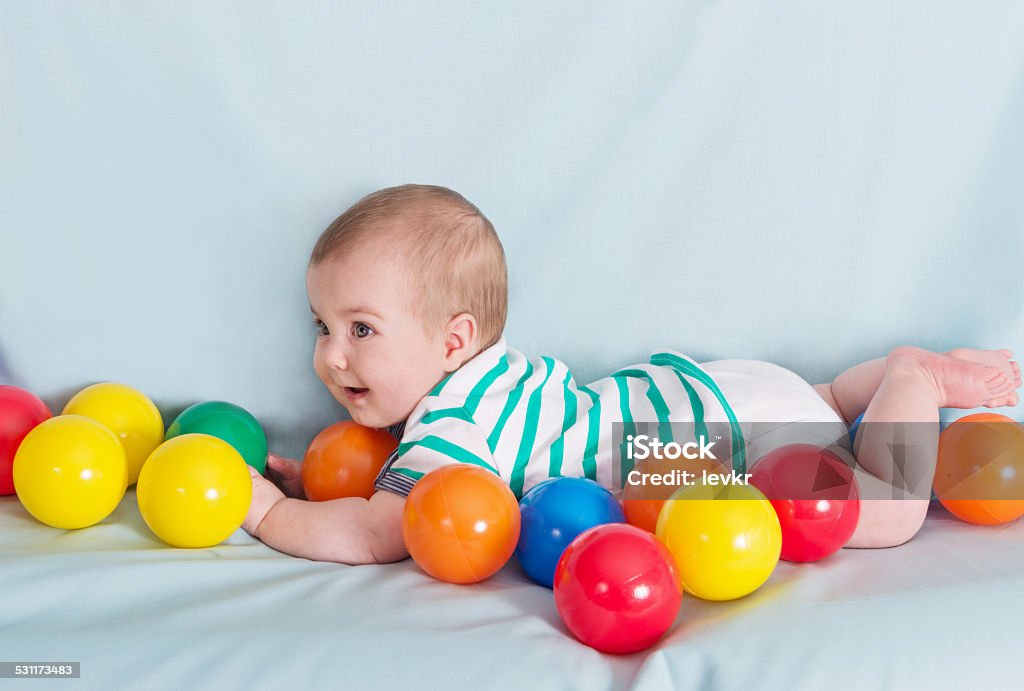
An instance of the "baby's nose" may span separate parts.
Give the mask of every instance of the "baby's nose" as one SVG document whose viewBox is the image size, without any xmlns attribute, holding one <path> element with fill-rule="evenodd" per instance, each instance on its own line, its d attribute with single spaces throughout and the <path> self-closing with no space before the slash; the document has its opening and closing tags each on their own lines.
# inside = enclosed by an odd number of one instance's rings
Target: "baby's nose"
<svg viewBox="0 0 1024 691">
<path fill-rule="evenodd" d="M 342 371 L 348 370 L 349 366 L 349 361 L 347 355 L 340 347 L 331 354 L 330 363 L 330 367 L 335 370 Z"/>
<path fill-rule="evenodd" d="M 320 366 L 332 371 L 344 371 L 348 369 L 349 365 L 348 357 L 344 350 L 340 345 L 328 344 L 322 344 L 317 348 L 316 356 L 319 361 Z"/>
</svg>

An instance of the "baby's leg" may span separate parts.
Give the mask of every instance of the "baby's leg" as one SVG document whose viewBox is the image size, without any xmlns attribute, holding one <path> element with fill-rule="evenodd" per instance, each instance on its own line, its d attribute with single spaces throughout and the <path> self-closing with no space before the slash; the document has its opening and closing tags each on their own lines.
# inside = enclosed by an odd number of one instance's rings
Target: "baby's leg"
<svg viewBox="0 0 1024 691">
<path fill-rule="evenodd" d="M 938 437 L 938 409 L 942 407 L 971 408 L 984 405 L 991 407 L 1016 404 L 1015 390 L 1020 384 L 1019 368 L 1009 360 L 1010 351 L 954 351 L 944 355 L 913 347 L 898 347 L 887 358 L 862 364 L 843 373 L 828 389 L 826 398 L 846 420 L 855 419 L 861 406 L 865 407 L 864 418 L 855 449 L 858 465 L 855 470 L 862 498 L 860 522 L 848 547 L 886 547 L 901 544 L 915 535 L 924 520 L 935 467 Z M 993 365 L 957 357 L 970 353 L 975 360 L 985 358 Z"/>
<path fill-rule="evenodd" d="M 815 385 L 815 389 L 849 425 L 865 410 L 881 384 L 885 372 L 887 358 L 878 358 L 855 366 L 841 373 L 832 383 Z M 1017 363 L 1011 359 L 1014 354 L 1009 350 L 985 350 L 969 348 L 960 348 L 945 352 L 946 357 L 998 367 L 1015 381 L 1017 387 L 1021 386 L 1021 371 Z M 997 407 L 1003 405 L 1017 405 L 1016 393 L 1012 393 L 1005 401 L 995 401 L 988 407 Z"/>
</svg>

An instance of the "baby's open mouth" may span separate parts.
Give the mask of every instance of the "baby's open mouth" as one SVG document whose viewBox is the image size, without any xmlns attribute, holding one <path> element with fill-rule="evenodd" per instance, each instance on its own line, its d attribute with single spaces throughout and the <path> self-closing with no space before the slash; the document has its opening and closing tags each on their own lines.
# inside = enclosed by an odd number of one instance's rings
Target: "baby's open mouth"
<svg viewBox="0 0 1024 691">
<path fill-rule="evenodd" d="M 345 387 L 345 392 L 349 395 L 359 395 L 367 392 L 368 390 L 367 388 L 351 387 Z"/>
</svg>

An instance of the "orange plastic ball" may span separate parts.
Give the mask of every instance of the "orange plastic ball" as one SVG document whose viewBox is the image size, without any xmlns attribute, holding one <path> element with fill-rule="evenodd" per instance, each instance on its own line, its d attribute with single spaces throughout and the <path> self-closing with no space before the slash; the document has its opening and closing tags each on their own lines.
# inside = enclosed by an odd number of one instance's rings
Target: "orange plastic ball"
<svg viewBox="0 0 1024 691">
<path fill-rule="evenodd" d="M 331 425 L 318 434 L 307 449 L 302 466 L 302 481 L 307 499 L 314 501 L 322 501 L 345 497 L 361 497 L 369 499 L 375 491 L 374 483 L 384 464 L 397 446 L 395 438 L 385 431 L 363 426 L 351 421 L 343 421 Z"/>
<path fill-rule="evenodd" d="M 981 413 L 966 416 L 954 422 L 940 434 L 937 465 L 933 488 L 942 505 L 955 516 L 966 522 L 983 525 L 995 525 L 1015 520 L 1024 514 L 1024 426 L 1006 416 L 992 413 Z"/>
<path fill-rule="evenodd" d="M 676 471 L 689 471 L 691 481 L 699 480 L 705 470 L 710 474 L 727 474 L 728 472 L 720 461 L 708 458 L 687 459 L 683 458 L 670 459 L 658 457 L 652 457 L 638 462 L 634 465 L 634 469 L 640 473 L 640 484 L 626 484 L 621 495 L 621 501 L 627 522 L 652 533 L 655 532 L 659 515 L 664 505 L 674 492 L 683 486 L 678 484 L 655 484 L 651 481 L 656 476 L 663 477 Z"/>
<path fill-rule="evenodd" d="M 479 582 L 491 576 L 505 565 L 513 553 L 519 538 L 521 521 L 518 503 L 509 486 L 496 474 L 477 466 L 458 464 L 443 467 L 429 473 L 417 482 L 408 496 L 403 513 L 403 539 L 412 558 L 426 573 L 440 580 L 460 584 Z"/>
</svg>

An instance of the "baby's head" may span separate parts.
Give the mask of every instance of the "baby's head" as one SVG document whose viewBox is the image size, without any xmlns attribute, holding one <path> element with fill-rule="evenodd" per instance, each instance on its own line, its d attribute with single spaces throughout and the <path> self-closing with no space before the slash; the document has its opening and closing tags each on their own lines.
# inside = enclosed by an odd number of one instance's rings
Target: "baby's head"
<svg viewBox="0 0 1024 691">
<path fill-rule="evenodd" d="M 446 375 L 501 338 L 507 311 L 507 275 L 503 248 L 491 223 L 476 207 L 454 191 L 436 186 L 406 185 L 370 193 L 342 214 L 322 233 L 312 253 L 307 274 L 307 290 L 318 333 L 313 365 L 320 379 L 357 423 L 382 428 L 405 420 L 418 402 Z"/>
</svg>

